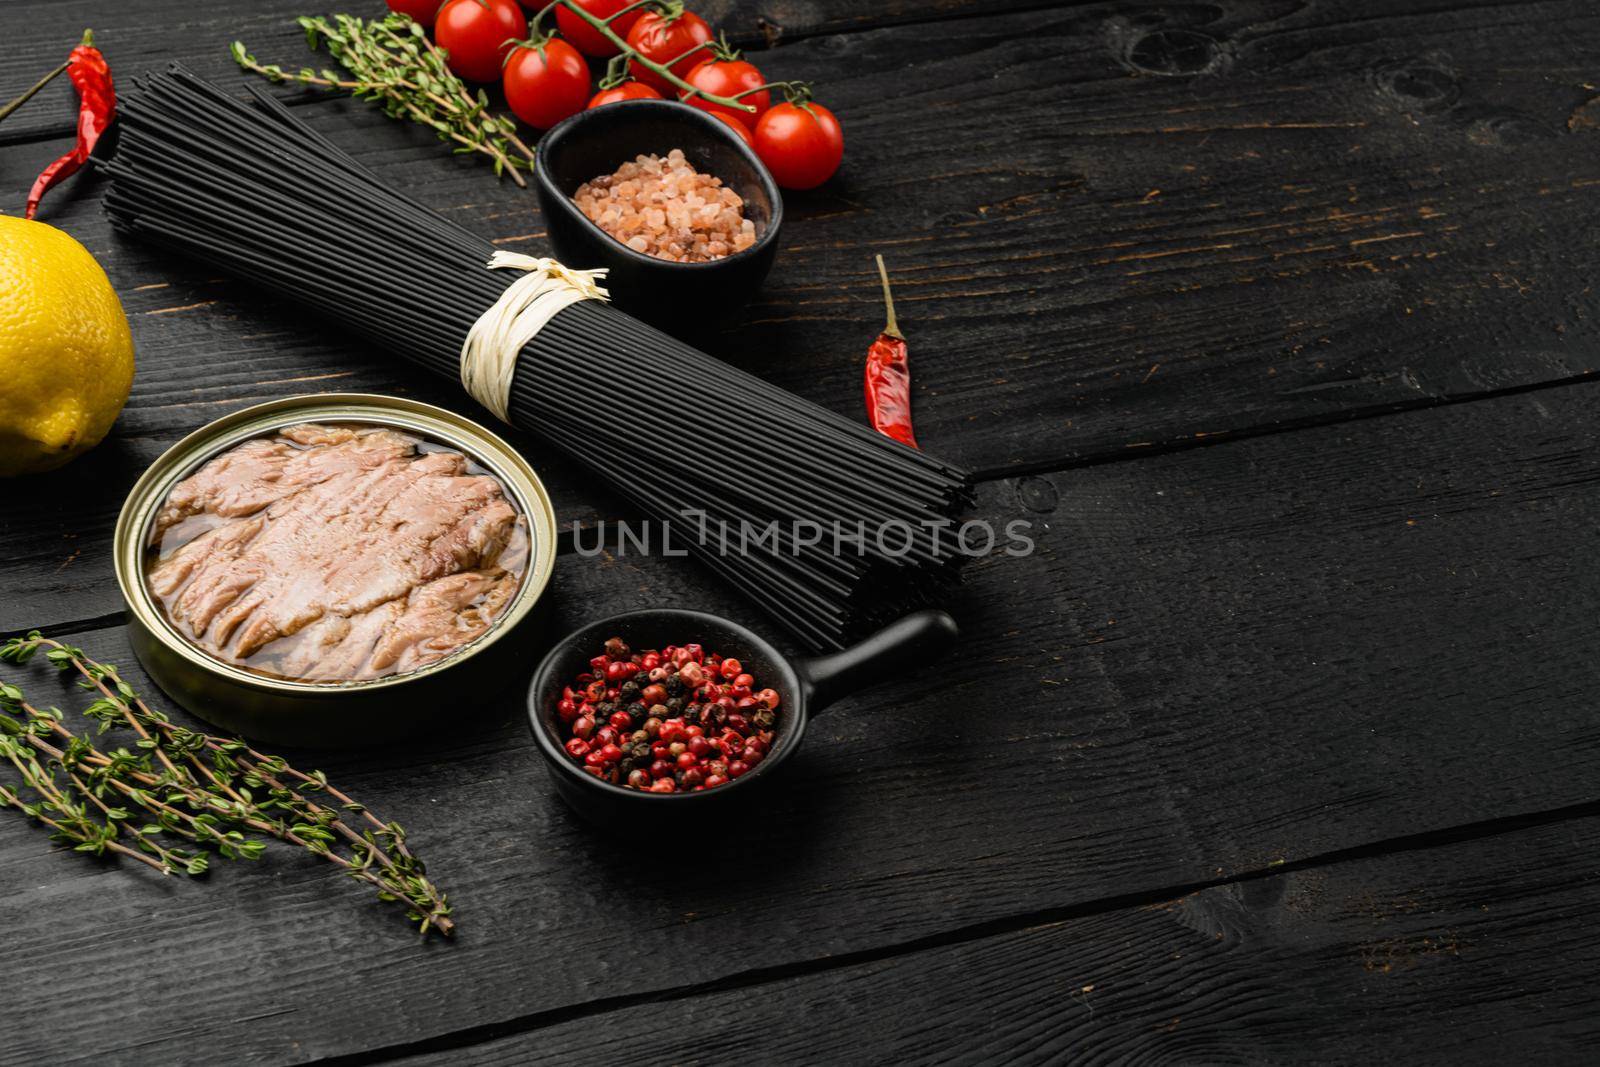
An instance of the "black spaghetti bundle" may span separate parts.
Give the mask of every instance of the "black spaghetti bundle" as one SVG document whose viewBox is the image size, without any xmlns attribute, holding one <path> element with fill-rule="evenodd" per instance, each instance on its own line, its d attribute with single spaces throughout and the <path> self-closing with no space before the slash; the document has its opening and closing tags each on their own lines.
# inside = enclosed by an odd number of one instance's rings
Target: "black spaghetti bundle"
<svg viewBox="0 0 1600 1067">
<path fill-rule="evenodd" d="M 708 356 L 599 301 L 582 301 L 560 310 L 522 351 L 511 383 L 510 420 L 586 465 L 653 521 L 670 528 L 672 545 L 687 549 L 813 648 L 836 648 L 871 627 L 928 603 L 948 587 L 962 558 L 950 525 L 969 497 L 965 473 Z M 443 376 L 459 380 L 462 339 L 513 278 L 487 268 L 492 245 L 389 187 L 255 86 L 253 102 L 236 98 L 176 65 L 142 77 L 121 102 L 117 151 L 98 167 L 112 179 L 106 208 L 117 229 L 185 254 L 308 306 Z"/>
</svg>

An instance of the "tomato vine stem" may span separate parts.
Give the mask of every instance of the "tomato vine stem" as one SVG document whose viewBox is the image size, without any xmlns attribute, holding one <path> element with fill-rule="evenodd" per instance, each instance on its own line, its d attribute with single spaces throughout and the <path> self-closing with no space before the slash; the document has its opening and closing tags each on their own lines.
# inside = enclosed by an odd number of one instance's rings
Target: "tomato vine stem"
<svg viewBox="0 0 1600 1067">
<path fill-rule="evenodd" d="M 560 6 L 579 16 L 614 45 L 632 61 L 653 72 L 682 91 L 688 96 L 697 96 L 713 104 L 754 113 L 756 108 L 732 98 L 712 94 L 693 86 L 670 69 L 671 64 L 679 62 L 708 44 L 698 44 L 664 65 L 648 58 L 632 47 L 609 26 L 611 20 L 633 9 L 647 6 L 659 10 L 662 6 L 658 0 L 641 0 L 605 19 L 594 16 L 572 0 L 557 0 L 535 15 L 535 27 L 539 24 L 547 13 Z"/>
</svg>

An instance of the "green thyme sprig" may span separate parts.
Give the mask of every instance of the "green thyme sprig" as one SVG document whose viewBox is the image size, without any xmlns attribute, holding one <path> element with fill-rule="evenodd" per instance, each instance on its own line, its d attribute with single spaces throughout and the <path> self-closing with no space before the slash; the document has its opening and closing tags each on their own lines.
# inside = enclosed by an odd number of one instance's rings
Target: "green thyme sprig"
<svg viewBox="0 0 1600 1067">
<path fill-rule="evenodd" d="M 291 82 L 315 87 L 348 90 L 358 98 L 378 102 L 391 118 L 415 120 L 434 129 L 442 140 L 454 143 L 457 154 L 481 153 L 492 158 L 496 175 L 509 174 L 520 187 L 527 185 L 519 171 L 533 168 L 534 151 L 519 138 L 514 120 L 491 112 L 486 92 L 473 93 L 447 66 L 444 53 L 429 40 L 424 27 L 403 14 L 393 13 L 380 20 L 367 20 L 345 14 L 297 19 L 313 51 L 324 45 L 350 77 L 343 77 L 333 69 L 295 71 L 259 62 L 239 40 L 229 49 L 238 66 L 279 83 Z"/>
<path fill-rule="evenodd" d="M 83 712 L 97 723 L 97 736 L 119 729 L 133 733 L 133 747 L 104 748 L 70 730 L 60 709 L 35 707 L 18 686 L 0 682 L 0 770 L 8 766 L 17 782 L 0 784 L 0 802 L 51 828 L 53 839 L 79 852 L 126 857 L 165 873 L 205 874 L 213 854 L 227 860 L 256 860 L 265 850 L 270 837 L 332 861 L 349 876 L 374 888 L 381 900 L 401 902 L 422 931 L 454 932 L 448 900 L 427 878 L 424 864 L 407 848 L 404 828 L 384 821 L 332 785 L 321 771 L 303 772 L 236 739 L 219 738 L 182 727 L 147 705 L 110 665 L 95 662 L 81 650 L 34 633 L 0 643 L 0 660 L 26 665 L 39 651 L 58 670 L 78 672 L 81 686 L 99 695 Z"/>
</svg>

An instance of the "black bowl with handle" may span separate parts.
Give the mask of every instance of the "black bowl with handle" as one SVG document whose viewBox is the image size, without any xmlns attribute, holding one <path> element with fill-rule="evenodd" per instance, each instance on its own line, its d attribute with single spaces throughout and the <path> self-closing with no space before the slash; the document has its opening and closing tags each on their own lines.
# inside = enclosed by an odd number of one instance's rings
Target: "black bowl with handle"
<svg viewBox="0 0 1600 1067">
<path fill-rule="evenodd" d="M 959 635 L 955 621 L 943 611 L 927 610 L 909 614 L 841 653 L 790 661 L 753 630 L 718 615 L 682 609 L 654 609 L 621 614 L 590 623 L 565 638 L 548 653 L 534 676 L 527 700 L 532 731 L 559 794 L 585 819 L 604 828 L 630 833 L 652 826 L 668 826 L 712 812 L 726 812 L 760 798 L 752 793 L 773 782 L 800 746 L 809 720 L 840 698 L 926 660 Z M 723 785 L 695 792 L 660 794 L 615 785 L 590 775 L 563 748 L 556 708 L 562 692 L 614 635 L 638 650 L 695 642 L 726 657 L 733 657 L 764 686 L 777 690 L 780 700 L 774 743 L 764 759 L 746 774 Z"/>
<path fill-rule="evenodd" d="M 783 213 L 782 194 L 753 150 L 722 121 L 697 108 L 675 101 L 641 100 L 611 104 L 575 114 L 548 130 L 538 144 L 534 181 L 553 250 L 560 262 L 577 269 L 608 268 L 605 284 L 614 305 L 663 329 L 698 326 L 740 307 L 755 293 L 773 265 Z M 631 249 L 586 217 L 572 198 L 581 185 L 643 154 L 664 155 L 679 148 L 698 172 L 718 177 L 744 200 L 744 216 L 755 224 L 756 240 L 750 248 L 706 263 L 683 263 L 659 259 Z"/>
</svg>

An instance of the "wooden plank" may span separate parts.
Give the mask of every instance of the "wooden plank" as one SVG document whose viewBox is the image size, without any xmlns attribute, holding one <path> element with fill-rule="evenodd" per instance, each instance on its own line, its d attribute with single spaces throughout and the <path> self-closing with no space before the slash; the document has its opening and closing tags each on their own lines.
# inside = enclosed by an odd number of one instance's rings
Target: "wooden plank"
<svg viewBox="0 0 1600 1067">
<path fill-rule="evenodd" d="M 1593 801 L 1596 760 L 1595 576 L 1586 534 L 1600 514 L 1593 385 L 1415 412 L 988 486 L 981 514 L 1039 522 L 1034 555 L 976 561 L 956 610 L 967 635 L 957 652 L 818 719 L 786 791 L 713 846 L 601 841 L 577 826 L 551 795 L 513 693 L 429 744 L 317 761 L 366 802 L 403 822 L 462 911 L 458 944 L 415 946 L 383 910 L 314 864 L 274 858 L 257 871 L 219 870 L 209 886 L 167 883 L 50 854 L 34 828 L 0 820 L 0 861 L 18 917 L 0 951 L 0 970 L 39 960 L 145 990 L 145 1010 L 92 1039 L 118 1054 L 179 1062 L 212 1054 L 204 1035 L 226 1034 L 236 1058 L 310 1059 L 423 1040 L 615 997 L 638 997 L 910 942 L 993 921 L 1241 875 L 1399 837 Z M 682 560 L 564 558 L 557 570 L 558 626 L 637 606 L 683 603 L 753 619 Z M 14 1056 L 45 1061 L 92 1041 L 79 1033 L 43 1027 L 19 1036 Z M 107 940 L 64 935 L 58 916 L 94 913 Z M 120 630 L 86 634 L 89 649 L 126 663 Z M 203 999 L 178 976 L 209 975 Z"/>
<path fill-rule="evenodd" d="M 793 976 L 751 974 L 731 988 L 600 1011 L 464 1049 L 404 1057 L 397 1064 L 456 1063 L 464 1056 L 483 1066 L 531 1062 L 659 1064 L 865 1062 L 920 1063 L 1198 1062 L 1216 1063 L 1355 1062 L 1455 1063 L 1534 1060 L 1551 1064 L 1591 1062 L 1599 1033 L 1590 978 L 1599 964 L 1600 821 L 1592 817 L 1526 832 L 1212 887 L 1171 900 Z"/>
<path fill-rule="evenodd" d="M 1278 20 L 1248 4 L 1194 30 L 1233 43 L 1229 68 L 1199 79 L 1135 76 L 1103 37 L 1115 21 L 1100 8 L 965 20 L 961 35 L 931 24 L 803 42 L 771 52 L 771 74 L 814 77 L 847 118 L 851 148 L 845 172 L 829 191 L 791 198 L 786 248 L 762 297 L 706 345 L 716 353 L 842 412 L 860 412 L 860 355 L 881 317 L 870 254 L 888 252 L 916 362 L 919 435 L 930 450 L 996 474 L 1127 451 L 1584 376 L 1595 366 L 1594 297 L 1586 285 L 1599 180 L 1588 134 L 1562 133 L 1496 149 L 1468 115 L 1513 103 L 1551 125 L 1584 94 L 1568 86 L 1589 73 L 1554 4 L 1349 20 L 1323 5 Z M 105 453 L 65 476 L 75 493 L 33 497 L 4 529 L 1 555 L 37 573 L 101 545 L 133 472 L 180 434 L 246 401 L 312 389 L 402 391 L 455 404 L 455 389 L 420 378 L 248 291 L 110 236 L 89 185 L 46 210 L 100 256 L 129 306 L 142 359 L 134 401 Z M 448 157 L 431 137 L 346 100 L 302 109 L 328 134 L 450 216 L 514 248 L 543 249 L 542 225 L 528 195 L 495 183 L 474 162 Z M 42 142 L 0 152 L 0 194 L 15 203 L 36 169 L 65 144 Z M 112 610 L 107 585 L 77 598 L 77 575 L 38 590 L 73 619 Z M 1401 79 L 1379 56 L 1450 53 L 1456 74 Z M 1451 107 L 1422 113 L 1383 85 L 1454 85 Z M 1539 72 L 1501 63 L 1505 53 L 1541 54 Z M 558 495 L 564 510 L 582 510 L 588 490 Z"/>
</svg>

